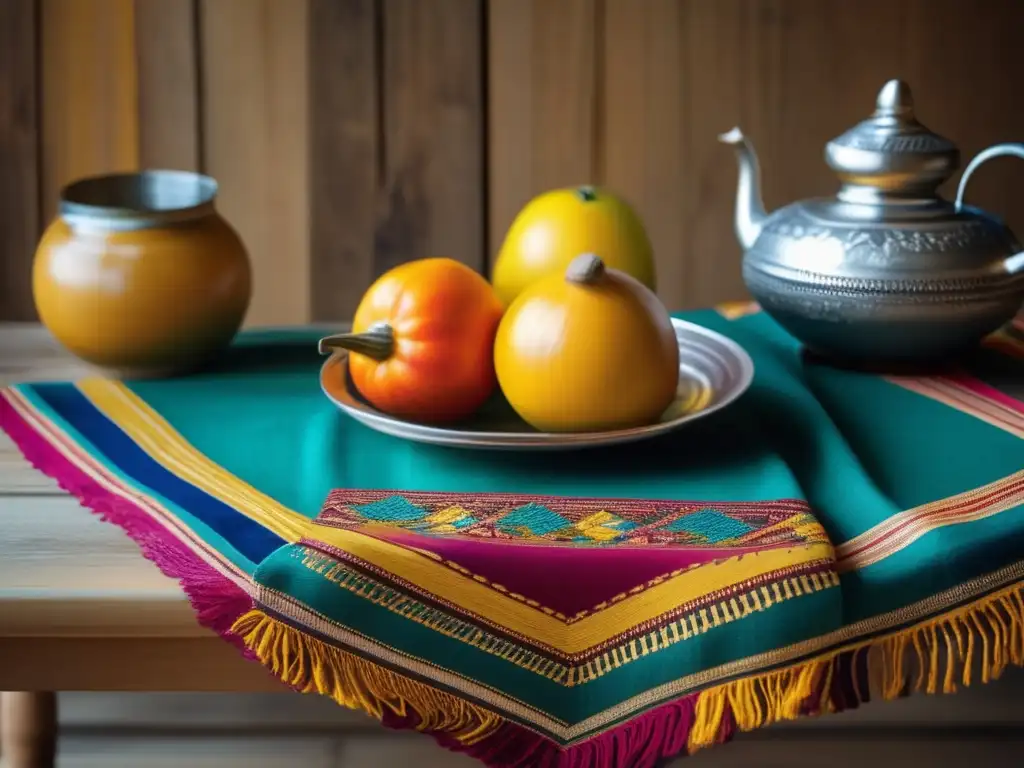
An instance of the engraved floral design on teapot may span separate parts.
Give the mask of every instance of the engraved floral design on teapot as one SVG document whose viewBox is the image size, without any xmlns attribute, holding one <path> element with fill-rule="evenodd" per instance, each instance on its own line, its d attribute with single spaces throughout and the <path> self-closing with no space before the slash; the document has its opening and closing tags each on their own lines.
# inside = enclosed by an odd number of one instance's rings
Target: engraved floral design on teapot
<svg viewBox="0 0 1024 768">
<path fill-rule="evenodd" d="M 894 79 L 879 90 L 873 115 L 826 144 L 824 157 L 841 182 L 836 196 L 793 203 L 770 213 L 762 205 L 758 159 L 750 142 L 737 127 L 718 138 L 735 149 L 739 170 L 733 227 L 744 250 L 743 275 L 749 291 L 765 310 L 805 344 L 832 356 L 872 357 L 885 360 L 939 356 L 968 348 L 1015 315 L 1024 300 L 1024 257 L 1017 239 L 998 217 L 963 204 L 964 189 L 973 171 L 993 156 L 1013 155 L 1024 158 L 1024 144 L 999 144 L 975 156 L 963 174 L 955 203 L 944 199 L 936 190 L 959 166 L 959 149 L 948 139 L 933 132 L 916 119 L 909 85 Z"/>
</svg>

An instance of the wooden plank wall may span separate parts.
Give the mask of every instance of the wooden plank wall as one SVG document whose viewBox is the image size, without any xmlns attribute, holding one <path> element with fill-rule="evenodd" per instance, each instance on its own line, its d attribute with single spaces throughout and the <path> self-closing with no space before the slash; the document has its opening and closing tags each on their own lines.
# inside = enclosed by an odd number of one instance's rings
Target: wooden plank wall
<svg viewBox="0 0 1024 768">
<path fill-rule="evenodd" d="M 448 0 L 426 3 L 409 0 L 311 0 L 310 76 L 312 183 L 312 309 L 316 319 L 349 319 L 364 289 L 376 275 L 402 262 L 430 255 L 448 255 L 481 270 L 485 267 L 483 44 L 483 4 L 477 0 Z"/>
<path fill-rule="evenodd" d="M 657 251 L 662 298 L 674 309 L 742 297 L 738 249 L 730 232 L 734 173 L 732 154 L 716 142 L 717 134 L 739 123 L 760 148 L 769 208 L 798 197 L 832 193 L 837 183 L 821 157 L 824 142 L 871 112 L 877 89 L 892 76 L 910 81 L 924 122 L 960 143 L 965 159 L 992 142 L 1024 139 L 1024 60 L 1016 52 L 1024 5 L 1017 0 L 504 0 L 76 0 L 3 0 L 0 4 L 0 320 L 33 317 L 29 285 L 32 250 L 41 226 L 51 217 L 60 187 L 78 175 L 157 166 L 201 169 L 219 179 L 221 210 L 243 235 L 255 265 L 256 286 L 250 324 L 348 318 L 364 287 L 379 272 L 405 259 L 445 253 L 483 270 L 517 209 L 533 195 L 558 185 L 598 181 L 629 197 L 643 215 Z M 972 184 L 971 201 L 999 212 L 1024 236 L 1024 169 L 1009 161 L 991 164 Z"/>
<path fill-rule="evenodd" d="M 29 290 L 31 255 L 39 229 L 38 207 L 39 199 L 38 149 L 39 133 L 39 112 L 37 100 L 36 42 L 35 35 L 36 20 L 32 0 L 11 0 L 0 4 L 0 318 L 17 319 L 31 317 L 34 311 Z"/>
</svg>

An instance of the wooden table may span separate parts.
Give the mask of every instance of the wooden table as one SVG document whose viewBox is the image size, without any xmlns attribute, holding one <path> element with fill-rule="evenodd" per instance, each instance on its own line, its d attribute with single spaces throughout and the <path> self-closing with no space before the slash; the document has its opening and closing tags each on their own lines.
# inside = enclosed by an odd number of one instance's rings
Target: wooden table
<svg viewBox="0 0 1024 768">
<path fill-rule="evenodd" d="M 214 635 L 198 626 L 179 586 L 159 573 L 122 531 L 87 512 L 46 477 L 30 468 L 7 438 L 0 433 L 0 690 L 16 692 L 3 694 L 0 740 L 5 768 L 52 768 L 56 737 L 56 691 L 203 691 L 260 692 L 285 690 L 284 686 Z M 758 764 L 763 759 L 793 766 L 818 765 L 822 749 L 838 756 L 836 765 L 852 765 L 839 758 L 859 744 L 861 756 L 905 754 L 946 766 L 943 756 L 975 755 L 980 743 L 999 760 L 980 764 L 1003 765 L 1020 751 L 1024 729 L 1024 674 L 953 696 L 921 697 L 818 720 L 804 720 L 782 727 L 782 734 L 807 733 L 808 746 L 791 735 L 781 741 L 761 732 L 753 735 L 759 741 L 717 757 L 700 758 L 706 766 Z M 87 371 L 68 357 L 37 326 L 0 325 L 0 386 L 17 380 L 66 379 Z"/>
<path fill-rule="evenodd" d="M 141 556 L 135 544 L 120 530 L 84 510 L 49 479 L 32 469 L 5 435 L 0 432 L 0 690 L 6 691 L 0 704 L 0 734 L 5 768 L 39 768 L 52 765 L 56 733 L 56 690 L 149 691 L 280 691 L 285 687 L 198 623 L 179 586 Z M 19 380 L 65 379 L 88 371 L 65 355 L 39 327 L 30 325 L 0 325 L 0 386 Z"/>
</svg>

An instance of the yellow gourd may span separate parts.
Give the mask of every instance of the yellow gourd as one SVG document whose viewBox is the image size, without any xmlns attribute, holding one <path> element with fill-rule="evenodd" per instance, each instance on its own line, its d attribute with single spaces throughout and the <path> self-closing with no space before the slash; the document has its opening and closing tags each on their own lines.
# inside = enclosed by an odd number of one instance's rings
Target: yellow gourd
<svg viewBox="0 0 1024 768">
<path fill-rule="evenodd" d="M 679 347 L 667 310 L 651 290 L 624 272 L 606 267 L 600 257 L 586 253 L 573 260 L 565 271 L 539 280 L 521 292 L 502 317 L 495 343 L 495 367 L 500 387 L 511 406 L 528 424 L 544 432 L 587 432 L 629 428 L 655 423 L 674 400 L 679 381 Z"/>
<path fill-rule="evenodd" d="M 562 274 L 572 259 L 582 253 L 598 253 L 608 267 L 626 272 L 651 289 L 656 290 L 655 267 L 652 248 L 641 219 L 625 200 L 607 190 L 590 186 L 550 190 L 531 200 L 518 214 L 506 234 L 493 266 L 492 284 L 505 306 L 509 305 L 523 289 L 537 280 L 554 273 Z"/>
</svg>

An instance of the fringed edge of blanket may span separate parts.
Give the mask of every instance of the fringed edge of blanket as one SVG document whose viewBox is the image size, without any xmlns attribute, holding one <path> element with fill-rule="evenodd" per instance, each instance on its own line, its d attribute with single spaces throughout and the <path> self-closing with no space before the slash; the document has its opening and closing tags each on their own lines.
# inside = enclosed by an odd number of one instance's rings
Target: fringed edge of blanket
<svg viewBox="0 0 1024 768">
<path fill-rule="evenodd" d="M 1018 582 L 933 617 L 785 668 L 732 681 L 700 692 L 695 723 L 687 743 L 691 751 L 713 744 L 721 718 L 727 713 L 739 731 L 748 731 L 783 720 L 853 709 L 870 700 L 873 691 L 886 701 L 916 693 L 955 693 L 960 685 L 969 687 L 978 675 L 983 683 L 999 678 L 1008 666 L 1024 666 L 1024 583 Z"/>
<path fill-rule="evenodd" d="M 753 730 L 779 721 L 854 708 L 869 700 L 872 689 L 891 700 L 916 691 L 953 693 L 959 685 L 970 686 L 976 667 L 983 683 L 999 677 L 1008 665 L 1024 666 L 1024 583 L 1019 582 L 921 622 L 786 667 L 729 681 L 665 703 L 566 748 L 479 705 L 339 649 L 253 608 L 252 597 L 229 577 L 217 571 L 101 474 L 64 454 L 45 437 L 46 429 L 0 391 L 0 425 L 34 468 L 50 477 L 99 517 L 120 526 L 165 575 L 179 581 L 202 626 L 213 630 L 297 691 L 320 693 L 349 708 L 363 710 L 389 727 L 417 729 L 431 734 L 443 747 L 469 754 L 493 768 L 532 765 L 548 768 L 607 768 L 624 765 L 651 768 L 666 759 L 728 740 L 738 730 Z"/>
<path fill-rule="evenodd" d="M 493 768 L 534 765 L 550 768 L 606 768 L 623 765 L 651 768 L 664 760 L 728 740 L 736 732 L 756 729 L 780 721 L 851 709 L 869 700 L 872 690 L 888 701 L 916 692 L 953 693 L 960 686 L 972 685 L 976 669 L 983 683 L 999 677 L 1008 665 L 1024 666 L 1024 583 L 1017 583 L 924 621 L 787 667 L 726 682 L 661 705 L 576 744 L 564 747 L 477 704 L 392 671 L 305 633 L 257 608 L 240 617 L 233 628 L 244 644 L 279 678 L 298 691 L 320 693 L 348 708 L 362 710 L 390 726 L 427 731 L 445 747 L 474 756 Z"/>
<path fill-rule="evenodd" d="M 237 619 L 252 607 L 252 597 L 235 582 L 215 569 L 132 499 L 118 484 L 92 468 L 83 460 L 74 460 L 57 448 L 46 435 L 49 428 L 24 407 L 16 404 L 9 391 L 0 391 L 0 429 L 7 434 L 33 468 L 54 480 L 60 488 L 104 521 L 117 525 L 136 543 L 144 557 L 153 562 L 164 575 L 178 581 L 201 626 L 213 631 L 235 646 L 248 658 L 255 660 L 256 656 L 231 629 Z"/>
</svg>

